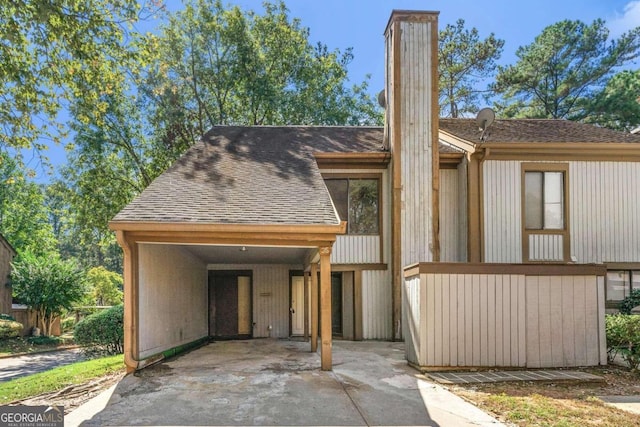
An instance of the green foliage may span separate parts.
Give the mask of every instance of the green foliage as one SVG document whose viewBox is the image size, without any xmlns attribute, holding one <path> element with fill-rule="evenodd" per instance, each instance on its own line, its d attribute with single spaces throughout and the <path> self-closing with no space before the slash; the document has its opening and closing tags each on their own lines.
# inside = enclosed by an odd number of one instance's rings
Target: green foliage
<svg viewBox="0 0 640 427">
<path fill-rule="evenodd" d="M 0 314 L 0 320 L 5 320 L 14 321 L 16 320 L 13 316 L 6 314 Z"/>
<path fill-rule="evenodd" d="M 90 294 L 92 301 L 89 305 L 108 306 L 122 304 L 123 300 L 123 279 L 121 275 L 107 270 L 107 269 L 101 266 L 90 269 L 87 273 L 87 282 L 91 290 Z"/>
<path fill-rule="evenodd" d="M 69 332 L 73 330 L 76 322 L 74 316 L 69 316 L 61 320 L 61 329 L 62 333 L 64 333 Z"/>
<path fill-rule="evenodd" d="M 0 80 L 4 83 L 0 88 L 0 147 L 33 148 L 39 151 L 47 148 L 42 142 L 44 136 L 57 143 L 66 133 L 62 124 L 57 121 L 57 116 L 61 109 L 70 104 L 82 105 L 94 110 L 98 119 L 105 108 L 102 96 L 118 91 L 126 77 L 117 71 L 122 63 L 136 62 L 135 52 L 128 48 L 128 39 L 133 35 L 130 30 L 135 22 L 159 6 L 159 2 L 151 1 L 148 8 L 134 0 L 89 0 L 85 1 L 65 0 L 0 0 L 0 58 Z"/>
<path fill-rule="evenodd" d="M 89 316 L 81 321 L 75 326 L 74 335 L 74 339 L 76 343 L 85 347 L 88 352 L 95 353 L 117 354 L 123 352 L 124 335 L 123 306 L 119 305 Z"/>
<path fill-rule="evenodd" d="M 608 359 L 611 361 L 619 354 L 632 370 L 640 368 L 640 315 L 636 315 L 616 314 L 617 315 L 606 315 L 605 320 Z"/>
<path fill-rule="evenodd" d="M 640 92 L 640 71 L 625 70 L 616 74 L 607 82 L 606 86 L 591 99 L 584 102 L 582 110 L 575 118 L 581 121 L 621 131 L 629 132 L 640 125 L 640 104 L 637 99 Z"/>
<path fill-rule="evenodd" d="M 460 19 L 453 25 L 449 24 L 439 32 L 439 62 L 438 66 L 439 78 L 439 89 L 440 117 L 458 117 L 465 113 L 474 113 L 479 110 L 478 99 L 481 92 L 478 88 L 478 83 L 483 79 L 491 78 L 496 68 L 496 61 L 500 58 L 505 40 L 497 39 L 493 33 L 481 41 L 477 28 L 466 29 L 464 20 Z"/>
<path fill-rule="evenodd" d="M 609 32 L 603 20 L 597 19 L 590 26 L 580 21 L 564 20 L 545 28 L 530 45 L 519 48 L 516 52 L 518 59 L 517 64 L 498 68 L 498 74 L 493 89 L 504 97 L 504 105 L 498 106 L 502 115 L 510 117 L 555 118 L 572 118 L 586 115 L 583 110 L 604 85 L 615 68 L 627 64 L 640 55 L 640 27 L 622 35 L 617 39 L 609 40 Z"/>
<path fill-rule="evenodd" d="M 73 260 L 62 261 L 58 255 L 45 255 L 37 256 L 30 253 L 23 253 L 16 262 L 14 262 L 11 276 L 14 295 L 19 301 L 38 313 L 41 324 L 42 333 L 47 336 L 51 334 L 51 328 L 55 319 L 59 317 L 63 310 L 71 310 L 74 303 L 80 301 L 86 292 L 84 272 L 77 268 Z"/>
<path fill-rule="evenodd" d="M 23 325 L 20 323 L 13 320 L 6 320 L 2 319 L 0 322 L 0 339 L 16 338 L 21 336 L 23 329 Z"/>
<path fill-rule="evenodd" d="M 65 340 L 61 337 L 49 336 L 31 336 L 26 338 L 26 341 L 31 344 L 37 346 L 56 346 L 64 344 Z"/>
<path fill-rule="evenodd" d="M 640 289 L 634 289 L 629 296 L 622 300 L 619 306 L 620 313 L 625 314 L 631 314 L 631 311 L 636 307 L 640 306 Z"/>
<path fill-rule="evenodd" d="M 6 153 L 0 152 L 0 233 L 15 247 L 18 252 L 29 251 L 39 254 L 43 254 L 55 248 L 55 237 L 48 221 L 47 213 L 44 204 L 44 197 L 42 189 L 36 184 L 29 181 L 29 177 L 17 160 Z"/>
</svg>

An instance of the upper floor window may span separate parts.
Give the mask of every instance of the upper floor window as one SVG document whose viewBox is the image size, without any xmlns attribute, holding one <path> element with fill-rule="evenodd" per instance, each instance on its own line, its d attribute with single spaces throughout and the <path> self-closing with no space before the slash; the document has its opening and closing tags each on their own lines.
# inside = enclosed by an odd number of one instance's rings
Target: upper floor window
<svg viewBox="0 0 640 427">
<path fill-rule="evenodd" d="M 347 230 L 348 234 L 362 234 L 366 235 L 379 234 L 380 202 L 379 183 L 379 179 L 375 178 L 326 178 L 325 182 L 341 220 L 347 221 Z"/>
<path fill-rule="evenodd" d="M 525 228 L 528 230 L 561 230 L 565 229 L 565 173 L 556 171 L 525 171 L 524 176 L 524 184 L 525 198 L 524 202 L 525 214 Z"/>
</svg>

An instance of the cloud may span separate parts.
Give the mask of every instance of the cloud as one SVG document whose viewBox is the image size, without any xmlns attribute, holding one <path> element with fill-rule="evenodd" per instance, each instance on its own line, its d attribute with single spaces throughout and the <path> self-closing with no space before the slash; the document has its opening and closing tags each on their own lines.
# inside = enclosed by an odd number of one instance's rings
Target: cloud
<svg viewBox="0 0 640 427">
<path fill-rule="evenodd" d="M 617 37 L 626 32 L 636 27 L 640 26 L 640 0 L 630 0 L 624 7 L 622 13 L 617 13 L 613 18 L 609 19 L 607 25 L 610 30 L 610 37 Z"/>
</svg>

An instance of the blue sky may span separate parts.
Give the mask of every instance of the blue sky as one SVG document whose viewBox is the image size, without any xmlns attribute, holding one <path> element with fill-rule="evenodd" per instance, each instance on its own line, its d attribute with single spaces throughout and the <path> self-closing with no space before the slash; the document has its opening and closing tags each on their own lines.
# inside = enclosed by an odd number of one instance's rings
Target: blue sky
<svg viewBox="0 0 640 427">
<path fill-rule="evenodd" d="M 531 43 L 544 27 L 564 19 L 579 19 L 589 23 L 598 18 L 605 20 L 613 36 L 617 36 L 630 29 L 640 25 L 640 0 L 536 0 L 532 1 L 512 0 L 363 0 L 288 0 L 287 4 L 292 17 L 300 18 L 303 25 L 309 28 L 312 42 L 320 41 L 332 48 L 345 49 L 352 46 L 355 57 L 349 68 L 351 82 L 360 83 L 367 74 L 371 75 L 370 88 L 372 95 L 382 89 L 384 81 L 384 66 L 383 33 L 392 9 L 432 10 L 440 12 L 439 22 L 440 28 L 461 18 L 465 20 L 467 27 L 477 27 L 482 38 L 492 33 L 506 41 L 500 64 L 510 64 L 515 62 L 515 52 L 518 47 Z M 242 0 L 225 2 L 258 11 L 262 10 L 262 0 Z M 49 155 L 54 165 L 65 162 L 65 155 L 62 147 L 51 147 Z M 175 0 L 165 0 L 169 10 L 180 9 L 182 2 Z M 46 181 L 47 177 L 38 170 L 38 181 Z M 155 23 L 146 23 L 145 27 L 153 29 Z"/>
</svg>

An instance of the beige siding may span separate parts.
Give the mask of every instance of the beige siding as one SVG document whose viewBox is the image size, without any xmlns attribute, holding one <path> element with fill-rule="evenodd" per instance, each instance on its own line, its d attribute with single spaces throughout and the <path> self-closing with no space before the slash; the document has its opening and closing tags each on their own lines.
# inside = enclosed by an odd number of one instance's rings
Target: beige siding
<svg viewBox="0 0 640 427">
<path fill-rule="evenodd" d="M 380 235 L 347 235 L 345 236 L 338 236 L 333 248 L 331 259 L 331 264 L 352 264 L 381 263 Z"/>
<path fill-rule="evenodd" d="M 522 263 L 521 198 L 521 167 L 519 161 L 485 161 L 483 165 L 484 231 L 484 262 Z"/>
<path fill-rule="evenodd" d="M 400 58 L 393 58 L 401 63 L 400 72 L 400 118 L 401 152 L 393 154 L 401 156 L 402 189 L 401 214 L 402 257 L 401 264 L 405 266 L 413 263 L 433 260 L 432 231 L 432 153 L 433 141 L 438 139 L 431 132 L 431 42 L 431 22 L 420 23 L 400 22 L 401 38 Z"/>
<path fill-rule="evenodd" d="M 546 234 L 534 235 L 529 235 L 529 261 L 564 261 L 563 250 L 563 235 Z"/>
<path fill-rule="evenodd" d="M 444 262 L 457 262 L 466 260 L 466 239 L 461 239 L 461 234 L 466 234 L 463 230 L 461 224 L 462 217 L 466 216 L 460 207 L 460 199 L 459 174 L 456 169 L 442 169 L 440 172 L 440 245 L 441 250 L 440 260 Z"/>
<path fill-rule="evenodd" d="M 391 303 L 391 276 L 389 271 L 363 271 L 362 276 L 363 331 L 363 339 L 391 339 L 392 335 L 391 326 L 391 312 L 392 308 Z"/>
<path fill-rule="evenodd" d="M 208 293 L 206 265 L 182 247 L 173 245 L 139 244 L 139 328 L 140 332 L 139 343 L 140 358 L 145 358 L 169 349 L 198 339 L 208 335 Z"/>
<path fill-rule="evenodd" d="M 467 200 L 468 194 L 468 185 L 467 181 L 468 171 L 468 165 L 465 157 L 458 167 L 458 184 L 459 188 L 458 195 L 459 199 L 458 203 L 459 219 L 458 225 L 459 227 L 458 235 L 459 261 L 466 262 L 468 259 L 467 249 L 468 243 L 467 239 L 468 235 L 468 221 L 467 214 L 468 204 Z"/>
<path fill-rule="evenodd" d="M 253 336 L 258 338 L 269 337 L 285 338 L 289 336 L 289 270 L 302 270 L 301 265 L 233 265 L 209 264 L 208 270 L 251 270 L 253 274 L 253 294 L 252 309 L 254 327 Z"/>
<path fill-rule="evenodd" d="M 634 162 L 570 162 L 569 179 L 571 252 L 580 263 L 601 262 L 640 262 L 640 179 L 640 163 Z"/>
<path fill-rule="evenodd" d="M 408 361 L 415 364 L 420 364 L 420 360 L 422 360 L 420 348 L 421 342 L 421 318 L 420 301 L 421 283 L 420 276 L 416 275 L 404 281 L 403 292 L 403 329 L 405 340 L 405 348 Z"/>
<path fill-rule="evenodd" d="M 422 366 L 545 367 L 566 367 L 605 364 L 606 358 L 603 317 L 603 278 L 594 276 L 527 276 L 519 274 L 428 274 L 420 274 L 421 280 L 418 284 L 415 276 L 405 280 L 405 303 L 408 308 L 405 323 L 411 333 L 407 338 L 408 355 L 416 360 L 409 360 Z M 415 325 L 421 325 L 419 333 L 415 333 Z"/>
</svg>

